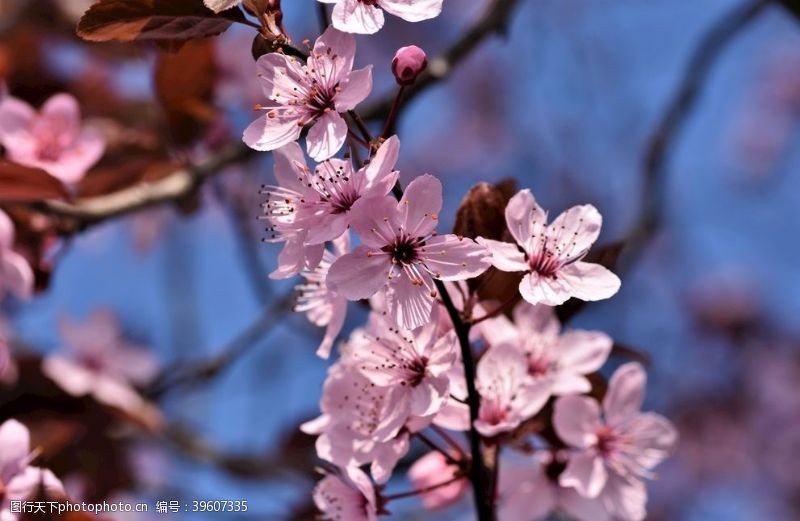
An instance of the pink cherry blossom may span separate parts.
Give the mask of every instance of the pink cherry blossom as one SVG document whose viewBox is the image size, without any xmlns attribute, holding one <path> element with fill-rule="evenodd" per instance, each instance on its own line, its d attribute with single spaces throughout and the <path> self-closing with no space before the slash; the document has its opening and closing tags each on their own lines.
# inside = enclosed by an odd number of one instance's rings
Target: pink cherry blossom
<svg viewBox="0 0 800 521">
<path fill-rule="evenodd" d="M 566 518 L 578 521 L 609 521 L 610 519 L 601 500 L 582 497 L 574 489 L 562 487 L 547 474 L 559 471 L 561 464 L 552 461 L 551 453 L 543 453 L 530 462 L 504 462 L 500 466 L 498 489 L 498 518 L 504 520 L 533 521 L 543 521 L 549 518 L 550 514 L 556 512 L 566 514 Z"/>
<path fill-rule="evenodd" d="M 20 298 L 27 298 L 33 293 L 34 275 L 32 268 L 24 257 L 12 249 L 14 244 L 14 226 L 7 214 L 0 210 L 0 302 L 8 292 Z"/>
<path fill-rule="evenodd" d="M 437 236 L 435 230 L 442 203 L 442 186 L 437 178 L 425 174 L 411 182 L 399 203 L 391 197 L 359 199 L 353 206 L 352 228 L 360 235 L 362 243 L 354 252 L 340 257 L 330 269 L 327 281 L 329 288 L 351 300 L 368 298 L 385 287 L 389 312 L 397 324 L 407 329 L 414 329 L 428 322 L 438 293 L 434 285 L 434 279 L 448 281 L 465 280 L 476 276 L 485 271 L 491 263 L 487 250 L 470 239 L 450 234 Z"/>
<path fill-rule="evenodd" d="M 447 401 L 449 394 L 449 379 L 446 374 L 457 361 L 457 340 L 454 330 L 440 335 L 437 323 L 433 321 L 413 331 L 398 328 L 391 319 L 380 313 L 373 313 L 364 329 L 355 331 L 343 354 L 343 363 L 355 365 L 372 382 L 381 387 L 400 389 L 395 398 L 406 403 L 410 414 L 414 416 L 426 417 L 437 413 Z"/>
<path fill-rule="evenodd" d="M 527 360 L 523 353 L 507 344 L 502 344 L 488 350 L 478 362 L 476 373 L 476 386 L 481 396 L 481 401 L 478 418 L 475 423 L 475 427 L 483 436 L 492 437 L 519 427 L 523 421 L 531 418 L 542 409 L 550 395 L 550 386 L 545 382 L 531 382 L 527 374 Z"/>
<path fill-rule="evenodd" d="M 98 132 L 81 125 L 80 111 L 77 100 L 69 94 L 57 94 L 48 99 L 38 113 L 30 105 L 19 99 L 9 96 L 4 98 L 0 104 L 0 142 L 6 149 L 7 156 L 11 161 L 28 166 L 43 169 L 66 184 L 76 184 L 100 158 L 105 150 L 105 141 Z"/>
<path fill-rule="evenodd" d="M 210 9 L 215 12 L 218 13 L 231 8 L 235 6 L 240 4 L 242 0 L 204 0 L 204 4 Z"/>
<path fill-rule="evenodd" d="M 391 64 L 391 68 L 396 80 L 399 85 L 407 86 L 413 84 L 417 77 L 426 69 L 428 64 L 426 54 L 422 49 L 414 45 L 399 48 L 396 52 Z"/>
<path fill-rule="evenodd" d="M 60 481 L 48 470 L 29 465 L 33 457 L 30 448 L 30 435 L 28 429 L 18 421 L 11 419 L 0 425 L 0 521 L 16 521 L 20 517 L 18 513 L 12 512 L 11 506 L 12 502 L 32 500 L 42 488 L 48 498 L 57 499 L 65 499 L 65 491 Z"/>
<path fill-rule="evenodd" d="M 519 350 L 527 357 L 528 376 L 535 381 L 546 381 L 555 395 L 588 393 L 591 389 L 591 384 L 585 375 L 592 373 L 600 369 L 610 354 L 614 341 L 607 335 L 598 331 L 569 330 L 559 335 L 560 325 L 553 308 L 545 305 L 532 305 L 523 301 L 513 309 L 513 323 L 503 315 L 483 322 L 478 326 L 486 339 L 492 345 L 506 343 Z"/>
<path fill-rule="evenodd" d="M 652 477 L 652 469 L 669 455 L 677 440 L 676 430 L 668 420 L 657 414 L 640 412 L 644 396 L 646 377 L 644 370 L 638 363 L 629 363 L 620 367 L 612 377 L 601 408 L 594 399 L 584 396 L 565 396 L 556 400 L 553 421 L 556 432 L 563 441 L 575 450 L 560 478 L 560 485 L 574 488 L 585 497 L 602 497 L 610 513 L 619 519 L 638 520 L 644 517 L 644 486 L 641 479 Z"/>
<path fill-rule="evenodd" d="M 274 172 L 278 185 L 263 186 L 262 193 L 268 197 L 263 205 L 264 213 L 262 217 L 267 223 L 265 242 L 286 242 L 278 260 L 278 268 L 269 277 L 280 279 L 290 277 L 304 270 L 312 270 L 319 264 L 324 252 L 324 242 L 333 240 L 342 235 L 353 220 L 352 207 L 361 198 L 387 195 L 395 183 L 398 174 L 394 169 L 399 151 L 399 140 L 393 136 L 384 142 L 367 165 L 356 171 L 350 161 L 331 159 L 318 165 L 313 173 L 306 165 L 301 149 L 295 142 L 274 151 Z"/>
<path fill-rule="evenodd" d="M 420 458 L 409 468 L 408 476 L 414 489 L 420 490 L 435 486 L 453 479 L 460 468 L 452 463 L 441 453 L 437 451 L 433 451 Z M 433 510 L 444 508 L 457 502 L 469 487 L 469 482 L 465 479 L 459 479 L 447 485 L 435 488 L 419 496 L 420 501 L 426 509 Z"/>
<path fill-rule="evenodd" d="M 347 133 L 347 124 L 340 114 L 353 109 L 370 94 L 372 86 L 372 66 L 352 71 L 356 45 L 353 36 L 330 28 L 316 40 L 310 56 L 304 65 L 297 58 L 277 53 L 271 53 L 261 56 L 257 62 L 258 75 L 268 102 L 256 107 L 265 112 L 244 131 L 244 142 L 253 149 L 264 151 L 274 150 L 297 140 L 306 124 L 311 126 L 306 139 L 308 153 L 316 162 L 328 159 L 338 152 L 344 144 Z"/>
<path fill-rule="evenodd" d="M 378 387 L 355 367 L 337 363 L 330 370 L 324 386 L 320 407 L 322 412 L 321 416 L 300 426 L 305 433 L 319 435 L 316 444 L 318 457 L 342 467 L 357 466 L 372 463 L 372 475 L 380 482 L 385 482 L 399 459 L 409 450 L 408 434 L 405 429 L 409 416 L 409 403 L 400 399 L 401 389 Z"/>
<path fill-rule="evenodd" d="M 319 0 L 320 2 L 335 4 L 332 14 L 332 24 L 338 30 L 350 33 L 365 34 L 373 34 L 379 31 L 384 25 L 384 11 L 410 22 L 416 22 L 434 18 L 441 13 L 443 0 Z"/>
<path fill-rule="evenodd" d="M 340 237 L 333 241 L 334 253 L 326 249 L 318 266 L 310 270 L 304 270 L 301 275 L 306 281 L 296 287 L 297 295 L 297 301 L 294 308 L 295 312 L 305 312 L 310 322 L 318 326 L 327 326 L 323 340 L 317 350 L 317 355 L 323 358 L 328 358 L 335 340 L 342 328 L 346 317 L 347 305 L 347 300 L 328 289 L 325 281 L 330 267 L 338 257 L 350 251 L 350 235 L 348 230 Z"/>
<path fill-rule="evenodd" d="M 328 474 L 315 488 L 313 492 L 313 501 L 322 514 L 322 521 L 376 521 L 378 512 L 376 495 L 374 487 L 366 474 L 356 467 L 347 467 L 337 474 Z"/>
<path fill-rule="evenodd" d="M 127 411 L 133 411 L 145 406 L 145 402 L 135 390 L 135 386 L 148 384 L 156 375 L 158 370 L 157 362 L 151 353 L 123 339 L 116 317 L 109 311 L 95 311 L 82 325 L 64 321 L 61 327 L 62 336 L 67 347 L 60 352 L 46 357 L 42 365 L 43 372 L 69 394 L 76 396 L 91 395 L 100 402 Z"/>
<path fill-rule="evenodd" d="M 548 225 L 546 212 L 540 208 L 529 190 L 522 190 L 509 201 L 505 211 L 507 226 L 516 244 L 481 238 L 477 240 L 491 251 L 495 268 L 509 272 L 527 272 L 518 286 L 522 297 L 532 304 L 540 303 L 552 306 L 561 304 L 571 297 L 591 301 L 609 298 L 618 291 L 621 283 L 618 277 L 601 265 L 581 261 L 600 234 L 602 218 L 598 211 L 591 205 L 576 206 L 564 212 Z"/>
</svg>

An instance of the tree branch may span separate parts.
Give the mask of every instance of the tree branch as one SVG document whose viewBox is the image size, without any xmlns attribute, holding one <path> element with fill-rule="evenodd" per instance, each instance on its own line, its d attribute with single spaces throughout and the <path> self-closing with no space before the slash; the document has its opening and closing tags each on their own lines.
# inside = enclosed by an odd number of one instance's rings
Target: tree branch
<svg viewBox="0 0 800 521">
<path fill-rule="evenodd" d="M 738 6 L 728 13 L 711 28 L 701 40 L 690 59 L 683 77 L 675 93 L 666 107 L 658 125 L 649 140 L 644 157 L 642 197 L 640 217 L 629 233 L 624 254 L 623 264 L 628 267 L 634 258 L 638 255 L 658 227 L 662 209 L 663 184 L 668 158 L 698 102 L 713 67 L 722 53 L 738 34 L 754 20 L 772 2 L 769 0 L 756 0 Z"/>
<path fill-rule="evenodd" d="M 492 34 L 504 34 L 511 18 L 514 8 L 519 4 L 519 0 L 491 0 L 477 21 L 443 53 L 430 60 L 428 68 L 419 76 L 414 84 L 406 88 L 398 108 L 402 109 L 417 96 L 432 86 L 448 78 L 454 69 L 469 56 Z M 395 99 L 396 94 L 392 93 L 375 102 L 368 105 L 360 111 L 363 118 L 369 120 L 384 119 L 389 112 Z"/>
</svg>

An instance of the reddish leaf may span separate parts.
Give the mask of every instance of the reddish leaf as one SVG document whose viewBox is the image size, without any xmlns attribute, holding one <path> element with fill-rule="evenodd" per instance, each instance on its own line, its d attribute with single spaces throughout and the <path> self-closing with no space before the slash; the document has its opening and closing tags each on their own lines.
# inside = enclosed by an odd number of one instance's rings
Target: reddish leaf
<svg viewBox="0 0 800 521">
<path fill-rule="evenodd" d="M 186 145 L 195 140 L 216 117 L 216 111 L 212 104 L 216 71 L 213 44 L 209 41 L 195 41 L 189 43 L 176 53 L 161 53 L 156 64 L 154 81 L 157 96 L 165 112 L 173 142 L 179 145 Z"/>
<path fill-rule="evenodd" d="M 93 169 L 79 184 L 77 188 L 77 195 L 82 198 L 100 196 L 126 188 L 142 182 L 151 182 L 162 178 L 180 169 L 184 165 L 163 157 L 142 154 L 138 157 L 132 156 L 122 160 L 118 160 L 114 166 L 109 165 Z"/>
<path fill-rule="evenodd" d="M 48 199 L 59 199 L 68 197 L 65 187 L 60 181 L 42 169 L 26 167 L 6 160 L 0 160 L 0 202 L 27 202 Z"/>
<path fill-rule="evenodd" d="M 244 21 L 244 17 L 240 10 L 231 10 L 217 15 L 204 6 L 202 0 L 100 0 L 87 11 L 78 23 L 77 33 L 81 38 L 91 41 L 155 41 L 163 43 L 178 42 L 217 35 L 223 32 L 235 21 Z"/>
</svg>

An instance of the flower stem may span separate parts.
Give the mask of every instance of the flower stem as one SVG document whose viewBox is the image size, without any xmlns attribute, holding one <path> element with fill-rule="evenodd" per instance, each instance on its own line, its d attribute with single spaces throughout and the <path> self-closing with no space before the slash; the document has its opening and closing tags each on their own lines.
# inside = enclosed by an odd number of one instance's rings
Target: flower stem
<svg viewBox="0 0 800 521">
<path fill-rule="evenodd" d="M 395 120 L 399 110 L 401 99 L 405 90 L 405 86 L 400 86 L 395 97 L 385 123 L 384 128 L 382 134 L 382 139 L 387 139 L 390 135 L 394 126 Z"/>
<path fill-rule="evenodd" d="M 472 460 L 469 473 L 472 486 L 476 510 L 479 521 L 495 521 L 495 515 L 493 505 L 492 488 L 481 448 L 481 438 L 475 427 L 475 423 L 478 418 L 480 405 L 480 397 L 476 389 L 475 380 L 476 375 L 475 364 L 469 340 L 469 332 L 471 325 L 463 321 L 446 288 L 441 281 L 435 279 L 435 284 L 454 326 L 459 341 L 467 388 L 469 410 L 470 414 L 470 428 L 469 432 L 471 456 Z"/>
</svg>

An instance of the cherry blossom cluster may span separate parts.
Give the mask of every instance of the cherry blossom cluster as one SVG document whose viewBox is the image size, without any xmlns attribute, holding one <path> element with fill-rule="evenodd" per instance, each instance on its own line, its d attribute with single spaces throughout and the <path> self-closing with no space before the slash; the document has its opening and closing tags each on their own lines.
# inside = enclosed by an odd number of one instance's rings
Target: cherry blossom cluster
<svg viewBox="0 0 800 521">
<path fill-rule="evenodd" d="M 273 151 L 275 184 L 262 186 L 266 241 L 283 244 L 272 279 L 301 276 L 295 310 L 306 314 L 311 323 L 327 328 L 317 354 L 328 359 L 344 326 L 349 300 L 365 303 L 370 309 L 368 320 L 339 345 L 339 357 L 329 370 L 320 401 L 321 416 L 302 425 L 302 431 L 316 436 L 316 450 L 328 470 L 312 495 L 325 520 L 375 520 L 393 499 L 418 495 L 427 509 L 441 508 L 459 501 L 468 489 L 473 460 L 463 435 L 478 436 L 482 450 L 496 449 L 497 485 L 491 501 L 501 520 L 529 521 L 559 510 L 581 520 L 616 519 L 636 521 L 645 517 L 645 479 L 651 478 L 653 468 L 668 456 L 678 436 L 670 423 L 659 415 L 640 412 L 645 388 L 645 370 L 635 362 L 617 368 L 604 391 L 599 372 L 612 352 L 613 340 L 600 331 L 563 330 L 554 310 L 571 298 L 590 301 L 611 298 L 620 288 L 620 279 L 607 268 L 584 260 L 600 233 L 603 218 L 592 205 L 575 206 L 551 220 L 528 189 L 517 192 L 505 206 L 504 241 L 439 233 L 443 184 L 431 174 L 416 176 L 403 188 L 396 167 L 401 149 L 399 136 L 366 136 L 354 111 L 372 90 L 372 66 L 353 71 L 356 45 L 351 33 L 375 33 L 383 23 L 381 9 L 413 21 L 437 15 L 442 1 L 334 1 L 333 25 L 319 37 L 305 60 L 278 53 L 265 54 L 257 60 L 258 78 L 267 100 L 256 108 L 264 113 L 245 130 L 244 141 L 255 150 Z M 414 491 L 391 495 L 384 491 L 398 462 L 412 451 L 414 439 L 433 450 L 412 465 L 409 475 Z M 425 67 L 428 59 L 417 46 L 402 48 L 391 65 L 402 91 Z M 478 289 L 502 271 L 519 278 L 518 292 L 506 304 L 483 299 Z M 346 143 L 364 146 L 370 158 L 362 162 L 355 153 L 337 157 Z M 297 142 L 304 130 L 310 164 Z M 474 381 L 466 381 L 467 367 L 477 360 Z M 470 406 L 478 408 L 471 422 Z"/>
</svg>

